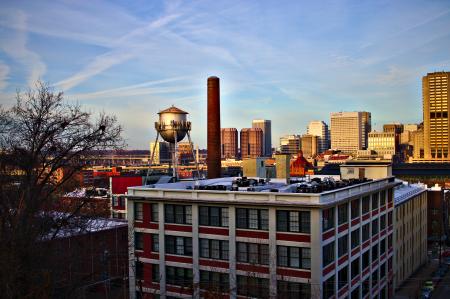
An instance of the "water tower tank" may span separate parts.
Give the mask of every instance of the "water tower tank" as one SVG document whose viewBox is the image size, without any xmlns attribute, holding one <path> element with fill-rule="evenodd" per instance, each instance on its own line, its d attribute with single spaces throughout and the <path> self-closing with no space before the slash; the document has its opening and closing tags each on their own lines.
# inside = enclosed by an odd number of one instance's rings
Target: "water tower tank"
<svg viewBox="0 0 450 299">
<path fill-rule="evenodd" d="M 187 133 L 191 128 L 191 122 L 187 121 L 187 117 L 188 113 L 174 106 L 159 112 L 159 122 L 155 122 L 155 127 L 165 141 L 171 143 L 175 143 L 175 134 L 176 136 L 176 141 L 179 142 L 183 140 Z"/>
</svg>

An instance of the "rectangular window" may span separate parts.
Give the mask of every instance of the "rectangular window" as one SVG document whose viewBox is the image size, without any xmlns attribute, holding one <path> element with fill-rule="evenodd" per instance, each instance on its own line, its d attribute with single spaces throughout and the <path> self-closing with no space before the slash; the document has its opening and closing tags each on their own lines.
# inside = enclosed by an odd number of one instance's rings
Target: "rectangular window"
<svg viewBox="0 0 450 299">
<path fill-rule="evenodd" d="M 143 233 L 137 232 L 134 233 L 135 249 L 138 250 L 143 250 L 144 248 L 144 244 Z"/>
<path fill-rule="evenodd" d="M 310 233 L 310 211 L 289 211 L 277 210 L 277 231 L 287 232 L 291 232 Z"/>
<path fill-rule="evenodd" d="M 260 230 L 268 230 L 268 209 L 255 209 L 237 208 L 236 211 L 237 218 L 236 219 L 236 224 L 237 228 L 249 229 Z"/>
<path fill-rule="evenodd" d="M 370 262 L 370 250 L 369 250 L 365 252 L 364 252 L 362 256 L 362 269 L 365 270 L 368 266 L 369 268 Z"/>
<path fill-rule="evenodd" d="M 368 224 L 363 225 L 362 230 L 362 242 L 363 242 L 367 241 L 370 237 L 370 223 L 366 223 Z"/>
<path fill-rule="evenodd" d="M 136 264 L 136 279 L 141 280 L 143 279 L 144 275 L 143 276 L 144 272 L 144 263 L 140 261 L 136 261 L 135 266 Z"/>
<path fill-rule="evenodd" d="M 351 219 L 354 219 L 360 216 L 360 200 L 358 199 L 356 199 L 351 202 Z"/>
<path fill-rule="evenodd" d="M 338 225 L 340 225 L 348 222 L 348 204 L 346 203 L 338 206 Z"/>
<path fill-rule="evenodd" d="M 134 205 L 134 219 L 137 221 L 142 221 L 143 219 L 143 203 L 135 202 Z"/>
<path fill-rule="evenodd" d="M 372 249 L 372 263 L 376 261 L 377 259 L 378 261 L 378 244 L 377 244 L 373 246 Z"/>
<path fill-rule="evenodd" d="M 200 270 L 200 288 L 209 291 L 214 292 L 214 293 L 218 291 L 221 293 L 228 293 L 230 289 L 229 284 L 229 274 L 225 273 L 214 272 L 210 271 L 206 271 Z"/>
<path fill-rule="evenodd" d="M 253 297 L 260 298 L 267 298 L 269 293 L 269 288 L 270 284 L 269 279 L 253 277 L 254 276 L 245 276 L 237 275 L 237 294 L 241 296 Z"/>
<path fill-rule="evenodd" d="M 331 208 L 322 210 L 322 214 L 323 218 L 322 217 L 323 223 L 323 232 L 324 232 L 333 228 L 334 228 L 334 219 L 335 215 L 334 211 L 334 207 Z"/>
<path fill-rule="evenodd" d="M 269 252 L 268 245 L 266 244 L 247 243 L 243 242 L 237 242 L 238 258 L 238 262 L 242 262 L 247 263 L 254 264 L 269 265 Z"/>
<path fill-rule="evenodd" d="M 151 222 L 159 222 L 159 208 L 157 203 L 152 203 L 151 206 Z"/>
<path fill-rule="evenodd" d="M 183 205 L 177 205 L 167 204 L 163 207 L 165 207 L 165 223 L 186 224 L 192 224 L 192 208 L 191 206 Z"/>
<path fill-rule="evenodd" d="M 277 262 L 278 266 L 282 267 L 297 268 L 306 269 L 310 269 L 311 265 L 311 257 L 310 248 L 304 248 L 288 246 L 277 246 Z"/>
<path fill-rule="evenodd" d="M 152 276 L 152 282 L 159 282 L 160 280 L 160 276 L 159 265 L 157 264 L 151 264 Z"/>
<path fill-rule="evenodd" d="M 378 232 L 378 219 L 376 219 L 372 221 L 372 236 L 375 236 Z"/>
<path fill-rule="evenodd" d="M 362 298 L 363 298 L 369 293 L 370 289 L 370 277 L 368 278 L 364 281 L 363 280 L 362 287 Z"/>
<path fill-rule="evenodd" d="M 348 283 L 348 266 L 345 266 L 345 267 L 340 270 L 339 269 L 338 276 L 338 289 L 340 289 L 347 285 Z"/>
<path fill-rule="evenodd" d="M 363 196 L 362 203 L 362 213 L 363 215 L 369 212 L 370 210 L 370 196 L 365 196 L 364 198 Z"/>
<path fill-rule="evenodd" d="M 192 238 L 190 237 L 186 237 L 174 236 L 166 235 L 165 238 L 165 250 L 167 254 L 171 254 L 188 256 L 192 256 Z"/>
<path fill-rule="evenodd" d="M 388 226 L 391 226 L 393 222 L 392 211 L 390 212 L 388 212 Z"/>
<path fill-rule="evenodd" d="M 372 274 L 372 287 L 375 287 L 378 283 L 378 270 L 375 270 Z"/>
<path fill-rule="evenodd" d="M 334 262 L 335 258 L 335 243 L 334 241 L 329 244 L 324 246 L 323 249 L 323 267 L 324 267 L 333 262 Z"/>
<path fill-rule="evenodd" d="M 374 210 L 378 209 L 378 198 L 379 194 L 378 193 L 374 193 L 373 195 L 372 193 L 372 210 Z"/>
<path fill-rule="evenodd" d="M 386 202 L 386 190 L 382 190 L 380 193 L 380 207 L 381 207 L 385 206 Z"/>
<path fill-rule="evenodd" d="M 359 258 L 355 259 L 351 264 L 351 279 L 355 278 L 360 273 L 359 268 Z"/>
<path fill-rule="evenodd" d="M 280 298 L 287 299 L 310 298 L 311 298 L 311 284 L 292 282 L 278 280 L 277 283 L 277 296 Z"/>
<path fill-rule="evenodd" d="M 360 230 L 359 228 L 351 232 L 351 249 L 353 249 L 360 245 Z"/>
<path fill-rule="evenodd" d="M 323 282 L 323 299 L 327 299 L 335 296 L 335 277 L 334 275 L 327 280 L 328 281 Z"/>
<path fill-rule="evenodd" d="M 193 278 L 192 269 L 183 268 L 168 266 L 166 266 L 166 280 L 167 284 L 183 287 L 190 288 L 194 287 L 193 286 Z"/>
<path fill-rule="evenodd" d="M 205 226 L 228 227 L 228 208 L 224 207 L 216 207 L 200 206 L 199 209 L 199 224 Z"/>
<path fill-rule="evenodd" d="M 380 218 L 380 231 L 384 230 L 386 227 L 386 215 L 381 215 Z"/>
<path fill-rule="evenodd" d="M 152 252 L 159 252 L 159 235 L 155 234 L 151 234 L 151 238 L 152 244 L 151 249 L 152 247 Z"/>
<path fill-rule="evenodd" d="M 338 240 L 338 258 L 348 253 L 348 235 L 347 235 L 340 237 Z"/>
<path fill-rule="evenodd" d="M 380 245 L 380 256 L 384 254 L 386 251 L 386 239 L 382 239 L 384 240 L 381 240 Z"/>
</svg>

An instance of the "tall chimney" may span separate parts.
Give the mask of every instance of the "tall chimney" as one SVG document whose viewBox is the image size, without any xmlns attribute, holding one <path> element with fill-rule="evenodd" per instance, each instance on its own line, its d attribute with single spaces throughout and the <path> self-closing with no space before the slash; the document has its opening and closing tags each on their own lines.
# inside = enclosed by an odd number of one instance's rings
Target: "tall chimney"
<svg viewBox="0 0 450 299">
<path fill-rule="evenodd" d="M 221 140 L 220 136 L 221 132 L 220 121 L 220 91 L 219 78 L 214 76 L 208 78 L 207 83 L 207 156 L 208 179 L 221 177 Z"/>
</svg>

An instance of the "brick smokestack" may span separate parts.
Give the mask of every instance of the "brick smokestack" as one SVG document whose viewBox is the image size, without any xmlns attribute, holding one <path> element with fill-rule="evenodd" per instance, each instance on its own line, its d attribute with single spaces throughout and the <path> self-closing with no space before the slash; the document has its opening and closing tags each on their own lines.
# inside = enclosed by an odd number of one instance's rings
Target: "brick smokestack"
<svg viewBox="0 0 450 299">
<path fill-rule="evenodd" d="M 218 77 L 213 76 L 208 78 L 207 83 L 207 157 L 208 179 L 221 177 L 221 142 L 220 111 L 220 86 Z"/>
</svg>

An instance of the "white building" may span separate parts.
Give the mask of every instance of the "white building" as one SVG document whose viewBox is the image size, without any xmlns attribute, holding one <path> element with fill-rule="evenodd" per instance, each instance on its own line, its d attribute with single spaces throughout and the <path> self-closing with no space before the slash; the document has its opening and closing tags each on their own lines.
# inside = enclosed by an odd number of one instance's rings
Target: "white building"
<svg viewBox="0 0 450 299">
<path fill-rule="evenodd" d="M 371 117 L 369 112 L 334 112 L 330 114 L 331 122 L 331 149 L 341 150 L 342 152 L 351 154 L 359 150 L 366 149 L 368 141 L 368 133 L 371 127 Z"/>
<path fill-rule="evenodd" d="M 311 135 L 318 136 L 318 153 L 322 153 L 327 150 L 330 149 L 330 139 L 328 126 L 325 122 L 321 121 L 310 121 L 307 127 L 307 134 Z"/>
</svg>

